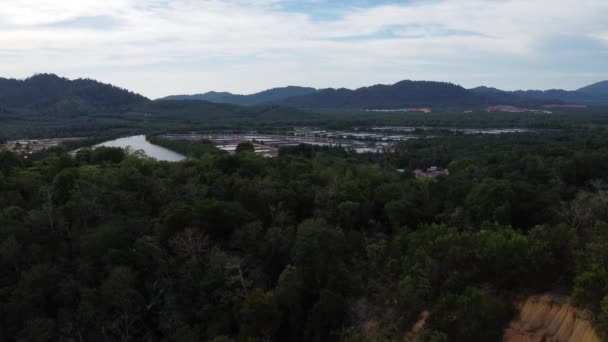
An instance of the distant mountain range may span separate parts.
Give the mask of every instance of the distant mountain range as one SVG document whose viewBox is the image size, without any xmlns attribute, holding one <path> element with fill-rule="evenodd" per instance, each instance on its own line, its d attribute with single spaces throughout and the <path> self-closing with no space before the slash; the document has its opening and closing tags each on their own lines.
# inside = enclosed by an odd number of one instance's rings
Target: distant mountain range
<svg viewBox="0 0 608 342">
<path fill-rule="evenodd" d="M 608 81 L 587 86 L 575 91 L 554 90 L 542 91 L 506 91 L 485 87 L 467 89 L 451 83 L 423 81 L 402 81 L 392 85 L 376 85 L 353 90 L 345 89 L 319 89 L 300 87 L 275 88 L 257 94 L 241 95 L 215 92 L 191 96 L 176 96 L 154 101 L 133 92 L 111 85 L 88 79 L 71 80 L 51 74 L 40 74 L 23 80 L 0 78 L 0 140 L 11 138 L 34 137 L 120 135 L 152 129 L 158 130 L 179 129 L 192 126 L 211 128 L 249 127 L 256 123 L 287 125 L 311 125 L 323 121 L 329 124 L 341 125 L 341 121 L 324 109 L 337 110 L 366 110 L 374 111 L 364 116 L 386 116 L 385 112 L 440 112 L 487 111 L 540 113 L 548 111 L 577 110 L 586 106 L 608 106 Z"/>
<path fill-rule="evenodd" d="M 354 90 L 342 89 L 323 89 L 311 94 L 285 99 L 280 103 L 290 106 L 308 108 L 340 108 L 391 109 L 407 107 L 440 106 L 468 106 L 477 104 L 484 101 L 483 97 L 473 93 L 460 86 L 449 83 L 422 81 L 402 81 L 392 85 L 376 85 L 369 87 L 365 87 Z"/>
<path fill-rule="evenodd" d="M 461 87 L 450 83 L 422 81 L 402 81 L 392 85 L 375 85 L 354 90 L 344 89 L 318 89 L 292 86 L 283 88 L 276 88 L 249 95 L 239 95 L 223 92 L 211 92 L 203 94 L 187 96 L 171 96 L 161 100 L 202 100 L 244 105 L 255 104 L 277 104 L 301 108 L 398 108 L 406 106 L 445 105 L 473 105 L 483 101 L 483 97 L 473 93 Z"/>
<path fill-rule="evenodd" d="M 50 74 L 41 74 L 23 80 L 7 79 L 0 79 L 0 142 L 10 139 L 60 137 L 94 137 L 128 135 L 153 130 L 181 129 L 188 127 L 220 128 L 247 127 L 257 122 L 290 124 L 307 124 L 324 118 L 321 114 L 275 104 L 252 106 L 245 106 L 205 101 L 152 101 L 141 95 L 110 85 L 87 79 L 70 80 Z"/>
<path fill-rule="evenodd" d="M 138 104 L 149 102 L 150 100 L 140 95 L 118 87 L 88 79 L 81 79 L 71 80 L 52 74 L 39 74 L 23 80 L 0 78 L 0 107 L 4 111 L 14 110 L 19 111 L 33 111 L 51 113 L 81 113 L 105 111 L 121 111 Z"/>
<path fill-rule="evenodd" d="M 183 101 L 153 101 L 143 96 L 121 88 L 89 79 L 70 80 L 53 74 L 38 74 L 23 80 L 0 78 L 0 119 L 41 117 L 50 119 L 61 118 L 65 120 L 88 118 L 122 119 L 127 117 L 136 121 L 145 118 L 149 120 L 160 120 L 166 123 L 209 123 L 222 120 L 260 120 L 293 122 L 319 117 L 314 113 L 269 103 L 268 99 L 276 99 L 309 93 L 317 90 L 310 88 L 292 87 L 270 90 L 255 96 L 231 96 L 239 105 L 224 103 L 226 94 L 208 94 L 199 100 Z M 254 105 L 259 102 L 263 102 L 267 104 L 255 106 L 243 106 Z M 5 123 L 0 120 L 0 125 Z"/>
<path fill-rule="evenodd" d="M 353 90 L 347 89 L 319 89 L 300 87 L 275 88 L 251 95 L 237 95 L 225 92 L 210 92 L 205 94 L 170 96 L 161 100 L 202 100 L 221 103 L 227 103 L 243 105 L 262 104 L 277 104 L 301 108 L 346 108 L 369 109 L 391 109 L 409 107 L 458 107 L 467 106 L 476 107 L 501 104 L 509 105 L 538 106 L 549 104 L 567 104 L 608 105 L 608 80 L 587 86 L 575 91 L 560 90 L 556 89 L 543 91 L 537 90 L 504 91 L 499 89 L 487 87 L 480 87 L 469 89 L 450 83 L 425 81 L 411 81 L 407 80 L 390 85 L 376 85 Z"/>
<path fill-rule="evenodd" d="M 263 91 L 255 94 L 247 95 L 238 95 L 227 92 L 209 92 L 204 94 L 186 95 L 175 95 L 164 98 L 161 100 L 198 100 L 221 103 L 227 103 L 241 105 L 254 105 L 268 103 L 279 102 L 287 98 L 307 95 L 317 92 L 315 88 L 288 86 L 289 87 L 275 88 Z"/>
<path fill-rule="evenodd" d="M 249 95 L 240 95 L 223 92 L 212 92 L 204 94 L 171 96 L 157 101 L 152 101 L 143 96 L 121 88 L 89 79 L 81 79 L 71 80 L 51 74 L 39 74 L 23 80 L 0 78 L 0 113 L 27 112 L 73 116 L 92 113 L 116 113 L 125 112 L 145 106 L 162 108 L 180 101 L 190 102 L 189 108 L 196 108 L 196 102 L 202 101 L 243 106 L 284 107 L 291 107 L 303 109 L 392 109 L 428 107 L 435 108 L 458 108 L 477 109 L 498 105 L 508 105 L 532 108 L 550 104 L 608 105 L 608 81 L 599 82 L 574 91 L 552 90 L 503 91 L 495 88 L 481 87 L 466 89 L 458 85 L 444 82 L 416 81 L 405 80 L 391 85 L 376 85 L 353 90 L 347 89 L 319 89 L 292 86 L 272 89 Z M 272 116 L 280 112 L 273 109 Z"/>
<path fill-rule="evenodd" d="M 545 90 L 546 91 L 536 90 L 531 90 L 505 91 L 494 88 L 482 87 L 473 88 L 471 91 L 477 94 L 481 95 L 494 102 L 504 102 L 508 104 L 516 104 L 524 102 L 535 101 L 542 104 L 553 103 L 581 104 L 590 105 L 608 105 L 608 81 L 603 81 L 579 89 L 575 91 L 569 91 L 557 89 Z"/>
</svg>

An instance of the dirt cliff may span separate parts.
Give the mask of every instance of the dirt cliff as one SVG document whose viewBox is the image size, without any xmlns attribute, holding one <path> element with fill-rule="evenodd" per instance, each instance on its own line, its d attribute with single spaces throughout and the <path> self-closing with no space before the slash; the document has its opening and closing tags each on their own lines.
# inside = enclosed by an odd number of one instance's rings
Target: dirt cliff
<svg viewBox="0 0 608 342">
<path fill-rule="evenodd" d="M 529 297 L 524 301 L 514 303 L 519 310 L 518 316 L 513 320 L 505 331 L 503 341 L 508 342 L 541 342 L 545 341 L 564 342 L 602 342 L 592 325 L 591 316 L 588 312 L 573 307 L 569 302 L 568 298 L 551 295 L 548 294 Z"/>
</svg>

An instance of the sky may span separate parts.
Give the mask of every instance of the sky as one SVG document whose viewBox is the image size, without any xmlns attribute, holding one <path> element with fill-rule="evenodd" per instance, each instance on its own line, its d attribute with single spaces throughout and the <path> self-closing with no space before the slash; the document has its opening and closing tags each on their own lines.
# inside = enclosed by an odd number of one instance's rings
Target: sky
<svg viewBox="0 0 608 342">
<path fill-rule="evenodd" d="M 213 90 L 247 94 L 274 87 L 290 85 L 355 88 L 379 83 L 390 84 L 404 79 L 448 81 L 468 88 L 483 85 L 509 90 L 562 88 L 573 89 L 608 78 L 608 0 L 352 0 L 60 0 L 3 0 L 0 9 L 0 77 L 25 78 L 37 73 L 53 73 L 70 78 L 91 78 L 135 91 L 152 98 L 175 94 L 200 93 Z"/>
</svg>

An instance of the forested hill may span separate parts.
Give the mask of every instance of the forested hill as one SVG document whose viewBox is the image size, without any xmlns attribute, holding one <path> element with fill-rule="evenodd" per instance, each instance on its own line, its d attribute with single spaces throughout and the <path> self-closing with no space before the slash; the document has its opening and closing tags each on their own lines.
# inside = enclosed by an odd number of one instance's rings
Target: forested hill
<svg viewBox="0 0 608 342">
<path fill-rule="evenodd" d="M 413 81 L 405 80 L 392 85 L 375 85 L 354 90 L 344 89 L 324 89 L 312 94 L 290 98 L 281 103 L 289 106 L 309 108 L 354 108 L 377 109 L 392 109 L 419 106 L 462 106 L 475 105 L 484 103 L 484 98 L 473 93 L 460 86 L 449 83 L 425 81 Z"/>
<path fill-rule="evenodd" d="M 153 101 L 134 107 L 134 113 L 147 113 L 149 121 L 153 118 L 166 123 L 173 122 L 177 124 L 186 122 L 190 124 L 203 123 L 233 123 L 240 120 L 249 121 L 270 122 L 306 122 L 312 119 L 319 119 L 322 117 L 315 113 L 287 107 L 275 105 L 259 105 L 247 107 L 231 104 L 219 103 L 215 103 L 207 101 L 164 101 Z"/>
<path fill-rule="evenodd" d="M 0 108 L 7 108 L 15 110 L 34 110 L 40 112 L 62 113 L 69 112 L 87 113 L 98 111 L 114 111 L 127 109 L 134 105 L 148 102 L 148 99 L 140 95 L 118 87 L 89 79 L 81 79 L 71 80 L 52 74 L 38 74 L 32 77 L 23 80 L 0 78 Z"/>
<path fill-rule="evenodd" d="M 253 105 L 277 102 L 284 100 L 291 97 L 306 95 L 316 92 L 317 90 L 313 88 L 292 86 L 275 88 L 248 95 L 240 95 L 227 92 L 210 92 L 202 94 L 188 95 L 180 95 L 168 96 L 160 100 L 199 100 L 220 103 L 227 103 L 241 105 Z"/>
<path fill-rule="evenodd" d="M 300 108 L 393 109 L 408 107 L 467 107 L 480 108 L 490 105 L 515 105 L 531 107 L 539 107 L 546 104 L 571 104 L 608 105 L 608 81 L 601 82 L 573 91 L 557 89 L 545 90 L 530 90 L 506 91 L 495 88 L 483 86 L 469 89 L 448 82 L 416 81 L 405 80 L 392 85 L 376 85 L 353 90 L 344 88 L 337 89 L 331 88 L 317 90 L 313 88 L 299 87 L 294 86 L 271 89 L 250 95 L 238 95 L 226 92 L 210 92 L 203 94 L 169 96 L 160 100 L 192 100 L 243 105 L 276 104 Z"/>
<path fill-rule="evenodd" d="M 592 105 L 608 105 L 608 81 L 603 81 L 579 89 L 575 91 L 569 91 L 560 89 L 540 90 L 528 90 L 506 91 L 494 88 L 484 87 L 479 87 L 471 89 L 472 92 L 485 97 L 491 102 L 496 103 L 501 102 L 504 104 L 532 104 L 547 103 L 551 102 L 556 103 L 583 104 Z"/>
<path fill-rule="evenodd" d="M 603 96 L 604 98 L 608 99 L 608 80 L 600 82 L 578 89 L 577 92 L 588 94 Z"/>
<path fill-rule="evenodd" d="M 330 88 L 318 90 L 311 88 L 293 86 L 281 88 L 276 88 L 250 95 L 239 95 L 223 92 L 211 92 L 195 95 L 179 95 L 167 97 L 161 100 L 199 100 L 222 103 L 227 103 L 243 105 L 264 104 L 278 104 L 301 108 L 327 108 L 392 109 L 419 106 L 459 106 L 482 105 L 486 103 L 485 98 L 461 87 L 450 83 L 425 81 L 413 81 L 405 80 L 392 85 L 376 85 L 352 90 L 343 88 L 337 89 Z"/>
</svg>

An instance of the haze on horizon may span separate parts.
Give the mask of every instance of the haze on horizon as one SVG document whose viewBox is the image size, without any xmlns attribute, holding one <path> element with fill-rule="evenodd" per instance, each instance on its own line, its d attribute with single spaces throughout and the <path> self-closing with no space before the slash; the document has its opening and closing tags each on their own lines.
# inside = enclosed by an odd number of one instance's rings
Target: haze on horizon
<svg viewBox="0 0 608 342">
<path fill-rule="evenodd" d="M 24 78 L 36 73 L 48 72 L 72 78 L 88 77 L 120 86 L 153 98 L 174 94 L 198 93 L 212 90 L 250 93 L 273 87 L 289 85 L 354 88 L 379 83 L 392 83 L 404 79 L 448 81 L 468 87 L 487 85 L 509 90 L 558 88 L 573 89 L 608 78 L 608 0 L 555 1 L 541 0 L 476 0 L 354 1 L 320 0 L 104 0 L 31 0 L 4 0 L 0 12 L 0 77 Z"/>
</svg>

